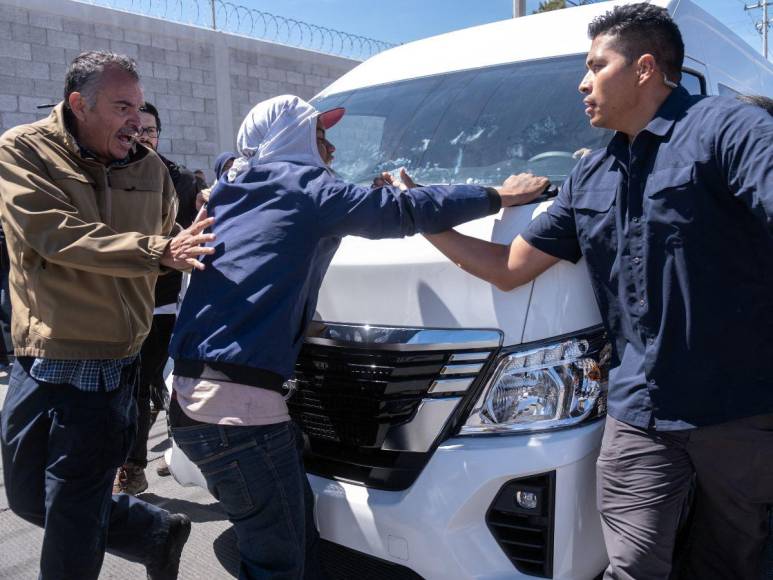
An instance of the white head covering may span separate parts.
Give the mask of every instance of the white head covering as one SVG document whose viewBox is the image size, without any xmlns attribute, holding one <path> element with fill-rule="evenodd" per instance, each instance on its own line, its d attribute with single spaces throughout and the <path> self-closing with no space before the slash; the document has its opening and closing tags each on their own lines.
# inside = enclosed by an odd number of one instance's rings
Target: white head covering
<svg viewBox="0 0 773 580">
<path fill-rule="evenodd" d="M 258 103 L 246 116 L 240 127 L 237 137 L 237 149 L 242 156 L 235 161 L 228 173 L 228 180 L 232 181 L 248 167 L 251 158 L 256 157 L 259 162 L 288 161 L 319 167 L 327 168 L 319 153 L 316 138 L 317 117 L 321 114 L 312 106 L 299 97 L 290 95 L 282 95 Z"/>
</svg>

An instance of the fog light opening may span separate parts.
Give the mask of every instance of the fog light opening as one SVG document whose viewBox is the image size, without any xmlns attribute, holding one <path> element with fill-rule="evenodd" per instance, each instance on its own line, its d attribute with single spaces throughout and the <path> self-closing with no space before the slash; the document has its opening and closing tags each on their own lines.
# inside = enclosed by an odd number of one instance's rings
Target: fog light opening
<svg viewBox="0 0 773 580">
<path fill-rule="evenodd" d="M 533 491 L 525 490 L 517 490 L 515 496 L 515 501 L 517 506 L 523 509 L 538 512 L 540 511 L 539 500 L 539 494 Z"/>
</svg>

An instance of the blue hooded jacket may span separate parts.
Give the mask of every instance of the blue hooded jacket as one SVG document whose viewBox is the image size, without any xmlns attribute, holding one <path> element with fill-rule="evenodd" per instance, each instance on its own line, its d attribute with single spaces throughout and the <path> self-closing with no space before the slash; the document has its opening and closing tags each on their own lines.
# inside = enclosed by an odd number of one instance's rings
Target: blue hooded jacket
<svg viewBox="0 0 773 580">
<path fill-rule="evenodd" d="M 416 188 L 403 192 L 395 187 L 368 188 L 343 182 L 321 160 L 314 147 L 319 162 L 315 165 L 294 161 L 264 161 L 258 153 L 246 162 L 234 163 L 235 180 L 221 179 L 212 191 L 207 213 L 215 219 L 215 254 L 204 257 L 205 270 L 195 271 L 181 307 L 170 348 L 177 376 L 200 377 L 205 364 L 238 382 L 276 390 L 292 375 L 305 331 L 314 314 L 320 285 L 343 236 L 352 234 L 372 239 L 401 237 L 423 232 L 434 233 L 444 231 L 458 224 L 500 211 L 500 197 L 492 190 L 477 186 L 433 186 Z M 310 124 L 316 138 L 316 115 L 311 115 Z M 303 121 L 295 124 L 305 130 Z"/>
</svg>

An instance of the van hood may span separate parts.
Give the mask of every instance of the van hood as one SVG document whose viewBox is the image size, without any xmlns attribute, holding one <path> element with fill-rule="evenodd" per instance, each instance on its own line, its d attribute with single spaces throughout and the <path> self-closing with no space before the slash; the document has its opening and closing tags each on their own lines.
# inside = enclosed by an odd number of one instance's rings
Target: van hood
<svg viewBox="0 0 773 580">
<path fill-rule="evenodd" d="M 344 239 L 327 273 L 320 291 L 316 318 L 329 322 L 394 326 L 449 328 L 496 328 L 504 333 L 504 345 L 515 344 L 561 334 L 564 328 L 572 327 L 567 332 L 597 323 L 598 319 L 584 266 L 561 263 L 535 281 L 509 292 L 503 292 L 486 282 L 472 276 L 451 262 L 420 235 L 405 239 L 373 240 L 350 236 Z M 460 233 L 509 245 L 534 217 L 551 204 L 547 202 L 539 205 L 505 209 L 498 214 L 464 224 L 457 228 Z M 538 309 L 537 318 L 530 326 L 528 313 L 538 302 L 547 305 Z M 542 298 L 536 302 L 532 295 L 535 284 L 541 288 Z M 585 304 L 580 307 L 570 295 Z M 590 315 L 587 304 L 590 299 Z"/>
</svg>

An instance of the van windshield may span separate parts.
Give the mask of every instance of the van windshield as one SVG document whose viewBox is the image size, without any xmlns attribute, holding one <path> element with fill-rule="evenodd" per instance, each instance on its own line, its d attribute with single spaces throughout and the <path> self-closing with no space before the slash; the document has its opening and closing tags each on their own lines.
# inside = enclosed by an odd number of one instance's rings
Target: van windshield
<svg viewBox="0 0 773 580">
<path fill-rule="evenodd" d="M 333 167 L 345 180 L 368 185 L 377 174 L 404 166 L 418 183 L 460 183 L 498 185 L 510 174 L 528 171 L 549 177 L 553 183 L 560 185 L 576 164 L 582 150 L 606 146 L 612 132 L 591 128 L 577 87 L 585 71 L 584 54 L 445 74 L 335 94 L 312 101 L 318 111 L 343 106 L 348 110 L 342 121 L 329 130 L 329 140 L 337 147 Z"/>
</svg>

